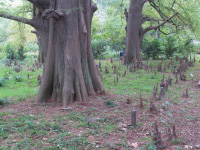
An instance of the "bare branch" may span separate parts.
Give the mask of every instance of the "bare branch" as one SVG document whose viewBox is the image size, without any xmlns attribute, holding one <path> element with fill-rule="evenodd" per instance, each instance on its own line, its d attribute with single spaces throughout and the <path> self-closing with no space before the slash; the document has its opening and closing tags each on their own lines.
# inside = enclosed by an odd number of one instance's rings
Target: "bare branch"
<svg viewBox="0 0 200 150">
<path fill-rule="evenodd" d="M 151 30 L 157 29 L 162 26 L 164 25 L 177 15 L 179 13 L 176 13 L 174 14 L 170 17 L 165 20 L 160 24 L 156 26 L 151 26 L 144 29 L 143 32 L 145 33 Z"/>
<path fill-rule="evenodd" d="M 161 21 L 163 20 L 159 20 L 154 18 L 147 17 L 143 17 L 141 23 L 142 21 L 142 24 L 146 22 L 147 21 L 158 21 L 156 22 Z"/>
<path fill-rule="evenodd" d="M 164 19 L 168 17 L 160 10 L 159 6 L 156 5 L 153 1 L 154 0 L 149 0 L 150 5 L 157 11 L 162 19 L 164 20 L 166 20 Z"/>
<path fill-rule="evenodd" d="M 177 30 L 173 32 L 167 33 L 163 31 L 159 28 L 158 27 L 159 32 L 160 32 L 165 35 L 169 35 L 175 33 L 177 33 Z"/>
<path fill-rule="evenodd" d="M 172 10 L 176 2 L 176 0 L 174 0 L 172 4 L 171 8 Z"/>
<path fill-rule="evenodd" d="M 12 20 L 27 24 L 28 24 L 34 27 L 35 25 L 33 20 L 32 19 L 28 19 L 23 17 L 11 16 L 13 15 L 0 14 L 0 17 Z"/>
<path fill-rule="evenodd" d="M 159 6 L 157 5 L 156 4 L 153 0 L 148 0 L 150 4 L 158 13 L 163 20 L 166 20 L 167 19 L 167 15 L 164 14 Z M 173 25 L 176 26 L 176 24 L 171 20 L 168 21 Z M 167 10 L 172 11 L 175 13 L 173 10 L 173 8 Z M 176 1 L 177 0 L 174 0 L 174 4 Z M 165 9 L 167 9 L 166 6 Z M 173 3 L 172 6 L 174 5 Z M 163 5 L 163 7 L 164 7 L 164 6 Z"/>
</svg>

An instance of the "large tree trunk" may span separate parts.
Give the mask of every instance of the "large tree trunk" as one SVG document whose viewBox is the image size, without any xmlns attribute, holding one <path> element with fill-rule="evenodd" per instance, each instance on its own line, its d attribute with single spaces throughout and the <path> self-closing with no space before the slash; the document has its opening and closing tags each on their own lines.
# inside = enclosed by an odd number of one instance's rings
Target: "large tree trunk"
<svg viewBox="0 0 200 150">
<path fill-rule="evenodd" d="M 96 4 L 91 0 L 26 0 L 34 5 L 33 10 L 33 19 L 29 19 L 10 15 L 5 15 L 4 13 L 0 13 L 0 17 L 9 19 L 31 25 L 37 30 L 32 32 L 37 34 L 39 49 L 39 61 L 44 63 L 43 75 L 40 89 L 34 103 L 38 104 L 45 102 L 62 102 L 64 108 L 75 101 L 88 101 L 88 96 L 93 95 L 96 93 L 105 93 L 95 64 L 91 46 L 91 21 L 94 13 L 97 9 Z"/>
<path fill-rule="evenodd" d="M 40 40 L 40 45 L 42 52 L 42 56 L 41 60 L 44 60 L 44 71 L 43 75 L 40 89 L 38 94 L 35 100 L 35 103 L 52 102 L 63 102 L 63 107 L 67 107 L 70 104 L 75 101 L 88 101 L 88 96 L 93 95 L 98 92 L 104 92 L 101 81 L 97 72 L 96 67 L 93 56 L 91 45 L 91 22 L 93 14 L 97 8 L 95 4 L 90 0 L 57 0 L 52 3 L 52 8 L 43 12 L 43 14 L 38 14 L 36 17 L 37 24 L 36 28 L 38 37 Z M 48 19 L 43 21 L 43 18 Z M 56 14 L 58 11 L 60 14 Z"/>
<path fill-rule="evenodd" d="M 142 11 L 144 2 L 141 2 L 141 0 L 130 0 L 130 4 L 128 17 L 127 28 L 126 46 L 125 52 L 124 61 L 125 64 L 134 63 L 135 65 L 136 61 L 140 61 L 142 60 L 141 53 L 141 44 L 140 31 L 142 23 L 141 24 L 142 15 Z"/>
</svg>

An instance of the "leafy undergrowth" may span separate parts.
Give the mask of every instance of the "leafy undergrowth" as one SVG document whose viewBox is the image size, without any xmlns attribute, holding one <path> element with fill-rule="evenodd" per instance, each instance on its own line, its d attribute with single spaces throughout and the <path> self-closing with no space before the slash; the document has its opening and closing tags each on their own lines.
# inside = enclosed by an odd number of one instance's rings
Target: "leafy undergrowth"
<svg viewBox="0 0 200 150">
<path fill-rule="evenodd" d="M 159 130 L 166 149 L 172 150 L 177 150 L 193 148 L 200 143 L 200 106 L 198 82 L 199 78 L 200 65 L 197 61 L 194 67 L 189 68 L 185 74 L 187 81 L 180 81 L 175 85 L 175 76 L 171 71 L 172 67 L 167 69 L 165 73 L 161 72 L 154 74 L 154 68 L 152 71 L 136 70 L 136 72 L 131 72 L 117 60 L 112 63 L 108 60 L 101 61 L 102 69 L 102 81 L 107 93 L 107 95 L 90 97 L 90 103 L 76 103 L 72 105 L 66 110 L 62 112 L 60 105 L 51 104 L 41 105 L 34 105 L 29 98 L 30 93 L 25 91 L 26 95 L 26 100 L 22 101 L 15 101 L 11 104 L 3 106 L 0 110 L 0 149 L 45 149 L 52 150 L 56 149 L 79 150 L 85 149 L 89 150 L 98 149 L 120 149 L 155 150 L 156 148 L 152 140 L 155 120 L 157 120 Z M 173 84 L 169 88 L 162 100 L 153 101 L 158 111 L 157 114 L 149 112 L 149 103 L 152 98 L 153 92 L 153 88 L 163 77 L 163 73 L 166 79 L 170 75 L 173 79 Z M 6 86 L 0 87 L 0 90 L 4 89 L 5 91 L 10 90 L 7 86 L 11 82 L 16 89 L 19 85 L 25 89 L 29 88 L 26 79 L 27 72 L 22 73 L 24 80 L 14 85 L 14 81 L 6 81 Z M 168 128 L 172 128 L 175 123 L 177 136 L 168 142 Z M 131 120 L 131 110 L 137 110 L 137 127 L 130 126 Z M 33 84 L 31 88 L 38 88 L 37 77 L 38 71 L 32 73 Z M 121 74 L 117 83 L 116 76 L 113 72 L 112 66 L 117 66 L 117 71 Z M 139 108 L 140 89 L 144 103 L 144 109 Z M 189 94 L 189 98 L 183 98 L 182 95 L 188 87 Z M 155 66 L 161 61 L 149 61 L 149 65 Z M 127 104 L 127 97 L 132 98 L 132 103 Z M 109 71 L 109 74 L 104 73 L 106 65 Z M 170 60 L 164 60 L 163 65 L 167 64 Z M 179 62 L 174 60 L 174 65 L 178 66 Z M 194 80 L 191 79 L 191 72 L 194 76 Z M 126 77 L 122 76 L 126 69 Z M 4 74 L 10 70 L 3 72 Z"/>
</svg>

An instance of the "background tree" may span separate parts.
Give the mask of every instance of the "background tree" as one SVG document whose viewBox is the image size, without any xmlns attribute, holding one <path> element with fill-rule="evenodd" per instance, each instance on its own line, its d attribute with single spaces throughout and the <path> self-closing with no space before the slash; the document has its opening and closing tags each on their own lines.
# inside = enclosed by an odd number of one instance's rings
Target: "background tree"
<svg viewBox="0 0 200 150">
<path fill-rule="evenodd" d="M 111 0 L 107 1 L 99 0 L 101 1 L 97 1 L 99 9 L 97 13 L 96 12 L 93 19 L 92 28 L 92 40 L 93 52 L 99 56 L 95 58 L 106 58 L 115 57 L 117 56 L 119 51 L 124 51 L 125 47 L 125 42 L 126 34 L 124 30 L 125 26 L 126 26 L 126 22 L 124 18 L 124 14 L 123 13 L 125 5 L 128 6 L 128 1 L 126 2 L 122 0 Z"/>
<path fill-rule="evenodd" d="M 195 29 L 195 21 L 192 16 L 192 14 L 194 14 L 198 12 L 197 2 L 191 1 L 190 4 L 188 5 L 192 6 L 188 9 L 186 3 L 189 3 L 187 0 L 187 2 L 179 0 L 172 0 L 174 1 L 169 0 L 165 1 L 153 0 L 130 0 L 130 3 L 129 12 L 127 15 L 128 20 L 127 21 L 127 30 L 126 47 L 124 59 L 124 63 L 126 64 L 131 63 L 131 62 L 136 63 L 136 61 L 141 62 L 142 58 L 141 55 L 141 51 L 144 34 L 152 30 L 158 30 L 164 34 L 171 34 L 169 33 L 164 33 L 166 32 L 162 31 L 162 27 L 167 23 L 174 29 L 169 32 L 179 32 L 177 31 L 186 27 L 193 29 Z M 193 21 L 193 23 L 190 22 Z"/>
<path fill-rule="evenodd" d="M 90 0 L 78 1 L 80 0 L 50 0 L 28 0 L 33 6 L 32 12 L 34 18 L 30 19 L 11 15 L 4 12 L 0 13 L 0 17 L 10 19 L 30 25 L 35 28 L 34 34 L 36 32 L 41 53 L 40 57 L 41 57 L 44 63 L 44 71 L 40 89 L 34 103 L 53 102 L 62 102 L 64 108 L 75 100 L 80 101 L 87 101 L 89 95 L 93 95 L 97 92 L 103 92 L 104 90 L 96 69 L 92 52 L 91 43 L 91 22 L 93 14 L 97 9 L 97 6 Z"/>
</svg>

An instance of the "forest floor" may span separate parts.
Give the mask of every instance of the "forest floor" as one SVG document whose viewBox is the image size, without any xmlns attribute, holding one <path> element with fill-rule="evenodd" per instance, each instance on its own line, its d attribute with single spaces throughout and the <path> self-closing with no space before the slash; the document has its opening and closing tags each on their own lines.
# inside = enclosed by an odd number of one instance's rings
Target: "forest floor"
<svg viewBox="0 0 200 150">
<path fill-rule="evenodd" d="M 178 84 L 175 84 L 175 75 L 170 71 L 180 63 L 174 59 L 174 65 L 167 68 L 165 72 L 158 72 L 154 75 L 154 70 L 138 70 L 131 72 L 117 60 L 112 63 L 108 60 L 101 60 L 102 73 L 102 80 L 106 91 L 106 95 L 97 95 L 90 98 L 90 102 L 86 103 L 75 103 L 65 110 L 61 110 L 61 106 L 57 104 L 53 104 L 33 105 L 33 99 L 38 89 L 37 76 L 41 69 L 34 71 L 29 71 L 30 77 L 33 81 L 27 80 L 27 66 L 22 67 L 20 77 L 23 79 L 19 82 L 10 80 L 16 80 L 16 74 L 11 67 L 5 68 L 5 64 L 0 66 L 3 75 L 0 74 L 0 78 L 6 75 L 9 77 L 4 86 L 0 87 L 0 100 L 6 99 L 9 102 L 0 107 L 0 150 L 17 149 L 34 149 L 55 150 L 53 149 L 81 150 L 85 149 L 89 150 L 100 149 L 140 150 L 144 149 L 151 150 L 156 150 L 153 139 L 155 121 L 157 122 L 159 131 L 166 150 L 181 150 L 200 149 L 200 90 L 198 87 L 198 82 L 200 78 L 200 64 L 197 62 L 185 72 L 187 81 L 182 81 L 178 79 Z M 166 80 L 170 74 L 172 78 L 172 86 L 169 86 L 168 90 L 162 98 L 153 102 L 157 109 L 156 113 L 150 112 L 149 106 L 153 96 L 153 87 L 162 80 L 164 74 Z M 131 111 L 136 109 L 137 115 L 137 127 L 131 126 Z M 169 135 L 168 129 L 170 128 L 172 133 L 174 124 L 175 126 L 176 137 L 168 141 Z M 112 72 L 115 64 L 119 76 L 117 83 L 116 75 Z M 160 61 L 149 60 L 149 65 L 156 66 Z M 140 90 L 143 100 L 144 108 L 140 108 Z M 182 93 L 186 91 L 188 87 L 189 98 L 184 98 Z M 162 64 L 164 68 L 170 61 L 165 59 Z M 107 75 L 104 68 L 107 67 L 109 72 Z M 126 99 L 131 99 L 131 102 L 128 104 Z M 125 77 L 122 77 L 126 69 Z M 24 90 L 27 86 L 30 90 Z M 194 76 L 192 81 L 191 73 Z M 19 91 L 19 87 L 24 87 Z M 16 97 L 19 92 L 20 97 Z M 12 84 L 11 88 L 8 84 Z M 13 91 L 16 95 L 12 95 Z"/>
</svg>

